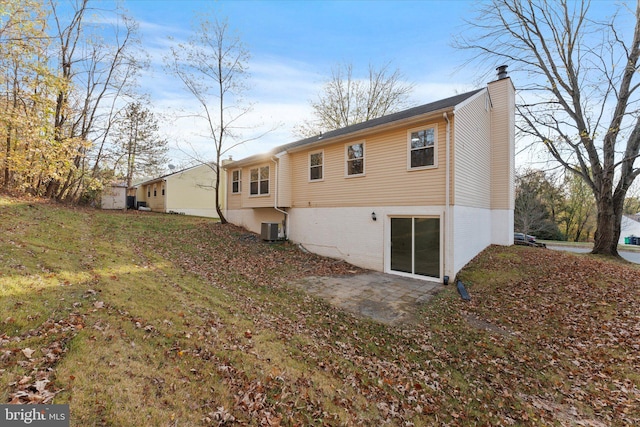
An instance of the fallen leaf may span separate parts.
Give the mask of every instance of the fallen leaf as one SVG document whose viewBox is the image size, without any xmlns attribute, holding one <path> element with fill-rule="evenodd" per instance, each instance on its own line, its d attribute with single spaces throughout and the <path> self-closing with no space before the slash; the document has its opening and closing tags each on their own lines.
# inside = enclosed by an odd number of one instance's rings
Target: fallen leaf
<svg viewBox="0 0 640 427">
<path fill-rule="evenodd" d="M 29 359 L 33 358 L 32 357 L 35 352 L 35 350 L 28 348 L 26 348 L 22 350 L 22 353 Z"/>
</svg>

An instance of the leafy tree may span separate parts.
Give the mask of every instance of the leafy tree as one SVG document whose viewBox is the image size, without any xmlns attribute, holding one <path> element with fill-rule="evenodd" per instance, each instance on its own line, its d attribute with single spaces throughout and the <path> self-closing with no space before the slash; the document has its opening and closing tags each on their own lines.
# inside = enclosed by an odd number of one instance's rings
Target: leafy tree
<svg viewBox="0 0 640 427">
<path fill-rule="evenodd" d="M 55 86 L 56 81 L 47 68 L 40 65 L 47 60 L 45 55 L 48 45 L 48 39 L 45 32 L 47 16 L 47 11 L 40 2 L 28 0 L 11 0 L 0 3 L 0 149 L 0 164 L 2 164 L 2 180 L 4 188 L 29 188 L 41 169 L 40 164 L 36 162 L 47 138 L 48 130 L 47 121 L 50 117 L 51 104 L 48 98 L 48 89 Z"/>
<path fill-rule="evenodd" d="M 561 221 L 564 226 L 564 233 L 568 240 L 579 241 L 585 241 L 589 239 L 595 223 L 595 216 L 596 212 L 595 203 L 591 190 L 585 182 L 578 176 L 574 174 L 565 175 L 564 191 L 565 189 L 565 201 Z"/>
<path fill-rule="evenodd" d="M 98 188 L 103 174 L 89 173 L 88 157 L 95 141 L 102 141 L 95 157 L 94 172 L 100 168 L 99 163 L 102 159 L 102 145 L 108 138 L 112 119 L 124 96 L 132 96 L 132 78 L 140 67 L 144 65 L 132 51 L 135 44 L 136 25 L 117 10 L 91 9 L 89 0 L 79 0 L 61 3 L 51 0 L 45 2 L 33 0 L 7 0 L 0 3 L 0 179 L 2 186 L 59 199 L 78 200 L 84 190 Z M 115 19 L 110 27 L 115 43 L 107 43 L 101 36 L 107 27 L 87 23 L 86 15 L 98 13 Z"/>
<path fill-rule="evenodd" d="M 597 210 L 595 239 L 593 253 L 616 255 L 625 195 L 640 171 L 635 165 L 640 147 L 640 124 L 635 106 L 638 100 L 638 62 L 640 55 L 640 3 L 636 3 L 634 10 L 624 5 L 608 19 L 593 16 L 590 0 L 492 0 L 479 3 L 478 16 L 469 23 L 469 32 L 458 39 L 459 47 L 477 52 L 476 60 L 498 64 L 507 63 L 513 65 L 514 72 L 523 72 L 520 89 L 521 97 L 517 106 L 520 134 L 541 143 L 553 159 L 571 173 L 583 179 L 595 196 Z"/>
<path fill-rule="evenodd" d="M 325 83 L 317 101 L 311 101 L 314 117 L 310 120 L 306 120 L 293 131 L 300 136 L 305 137 L 316 135 L 322 132 L 337 129 L 386 115 L 406 108 L 413 85 L 403 81 L 403 74 L 397 69 L 391 71 L 388 63 L 378 69 L 369 64 L 367 79 L 358 79 L 354 74 L 352 64 L 342 65 L 333 68 L 330 79 Z"/>
<path fill-rule="evenodd" d="M 114 169 L 122 169 L 128 187 L 131 187 L 134 177 L 157 175 L 159 171 L 164 169 L 167 162 L 166 154 L 168 150 L 167 141 L 158 136 L 158 124 L 152 112 L 138 102 L 127 105 L 122 118 L 115 126 L 116 130 L 114 134 L 117 158 Z"/>
<path fill-rule="evenodd" d="M 633 197 L 628 197 L 625 202 L 624 213 L 624 214 L 631 215 L 635 215 L 639 213 L 640 213 L 640 198 L 636 196 L 631 196 Z"/>
<path fill-rule="evenodd" d="M 241 139 L 239 120 L 251 111 L 251 106 L 243 103 L 241 98 L 247 88 L 249 52 L 238 36 L 232 33 L 227 20 L 210 19 L 203 15 L 196 20 L 193 35 L 188 41 L 171 48 L 171 54 L 165 59 L 166 69 L 181 80 L 187 92 L 195 98 L 200 108 L 197 116 L 207 124 L 207 136 L 212 141 L 215 152 L 215 162 L 200 161 L 212 168 L 215 175 L 216 210 L 222 224 L 227 222 L 221 209 L 220 186 L 221 160 L 230 149 L 247 141 Z"/>
<path fill-rule="evenodd" d="M 546 195 L 548 200 L 553 200 L 557 205 L 557 190 L 544 172 L 537 170 L 528 170 L 516 177 L 516 192 L 514 212 L 514 225 L 516 230 L 523 233 L 536 235 L 538 238 L 555 240 L 562 237 L 557 226 L 552 217 L 550 205 L 544 201 Z"/>
</svg>

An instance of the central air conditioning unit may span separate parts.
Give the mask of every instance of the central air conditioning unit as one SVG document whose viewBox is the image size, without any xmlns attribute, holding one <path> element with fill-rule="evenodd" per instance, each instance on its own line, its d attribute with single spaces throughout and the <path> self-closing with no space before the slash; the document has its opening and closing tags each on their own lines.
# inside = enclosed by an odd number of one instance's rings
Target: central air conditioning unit
<svg viewBox="0 0 640 427">
<path fill-rule="evenodd" d="M 261 239 L 265 241 L 273 241 L 278 240 L 279 232 L 279 223 L 261 223 Z"/>
</svg>

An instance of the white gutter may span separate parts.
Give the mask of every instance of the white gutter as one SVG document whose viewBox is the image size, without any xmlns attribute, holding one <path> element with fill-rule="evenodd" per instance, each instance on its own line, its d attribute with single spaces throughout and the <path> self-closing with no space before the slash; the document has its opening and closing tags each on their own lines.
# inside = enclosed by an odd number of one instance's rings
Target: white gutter
<svg viewBox="0 0 640 427">
<path fill-rule="evenodd" d="M 166 179 L 165 177 L 161 182 L 161 193 L 164 186 L 164 195 L 160 194 L 163 198 L 164 206 L 164 212 L 167 213 L 169 212 L 168 195 L 169 194 L 168 187 L 168 183 Z"/>
<path fill-rule="evenodd" d="M 287 239 L 289 222 L 288 220 L 289 216 L 288 212 L 278 208 L 278 189 L 279 185 L 278 174 L 278 161 L 281 156 L 285 154 L 284 152 L 278 154 L 274 157 L 271 157 L 271 161 L 273 161 L 275 165 L 275 180 L 274 209 L 279 212 L 283 213 L 285 215 L 284 232 L 284 236 L 285 240 Z"/>
<path fill-rule="evenodd" d="M 446 130 L 446 155 L 445 178 L 445 237 L 445 268 L 444 275 L 448 275 L 447 270 L 451 271 L 453 242 L 452 230 L 452 221 L 450 207 L 450 131 L 451 123 L 449 118 L 447 112 L 443 112 L 443 116 L 447 123 Z M 450 281 L 454 281 L 454 278 L 450 276 Z"/>
</svg>

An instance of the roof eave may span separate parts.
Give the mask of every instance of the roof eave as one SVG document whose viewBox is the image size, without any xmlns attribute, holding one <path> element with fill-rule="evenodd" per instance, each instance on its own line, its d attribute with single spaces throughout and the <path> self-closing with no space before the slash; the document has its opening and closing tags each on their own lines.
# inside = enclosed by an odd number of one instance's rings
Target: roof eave
<svg viewBox="0 0 640 427">
<path fill-rule="evenodd" d="M 428 118 L 441 116 L 445 112 L 449 112 L 454 113 L 459 106 L 463 105 L 465 101 L 476 96 L 486 90 L 486 88 L 481 88 L 467 93 L 455 96 L 400 112 L 389 115 L 389 117 L 409 112 L 418 108 L 436 106 L 433 104 L 446 103 L 442 107 L 406 117 L 402 118 L 394 119 L 377 124 L 368 126 L 366 121 L 363 123 L 364 127 L 356 129 L 352 131 L 333 136 L 329 135 L 334 132 L 340 132 L 340 129 L 328 132 L 329 136 L 325 135 L 318 136 L 316 142 L 309 138 L 283 145 L 275 148 L 268 152 L 255 155 L 223 165 L 224 169 L 233 169 L 245 166 L 268 161 L 275 155 L 280 155 L 286 153 L 293 153 L 316 148 L 326 145 L 360 137 L 364 137 L 372 133 L 395 128 L 409 126 L 413 123 L 418 123 Z M 384 120 L 384 117 L 371 120 Z M 358 126 L 361 124 L 351 125 Z M 451 102 L 455 99 L 455 103 Z"/>
<path fill-rule="evenodd" d="M 236 169 L 248 165 L 267 162 L 274 156 L 279 157 L 284 154 L 300 152 L 320 147 L 349 139 L 364 137 L 370 134 L 399 127 L 404 127 L 413 123 L 418 123 L 430 118 L 435 118 L 440 116 L 445 112 L 450 113 L 455 111 L 455 105 L 443 108 L 407 118 L 370 127 L 345 134 L 327 138 L 321 137 L 316 142 L 308 143 L 290 148 L 285 150 L 275 150 L 267 153 L 263 153 L 255 155 L 225 164 L 222 168 L 229 169 Z"/>
<path fill-rule="evenodd" d="M 430 118 L 436 118 L 440 116 L 445 112 L 452 112 L 456 109 L 454 105 L 449 107 L 443 108 L 407 118 L 374 126 L 359 130 L 346 134 L 333 137 L 319 139 L 317 142 L 301 145 L 285 151 L 288 153 L 293 153 L 315 148 L 349 139 L 364 137 L 370 134 L 401 127 L 405 127 L 414 123 L 416 124 L 421 122 Z"/>
</svg>

